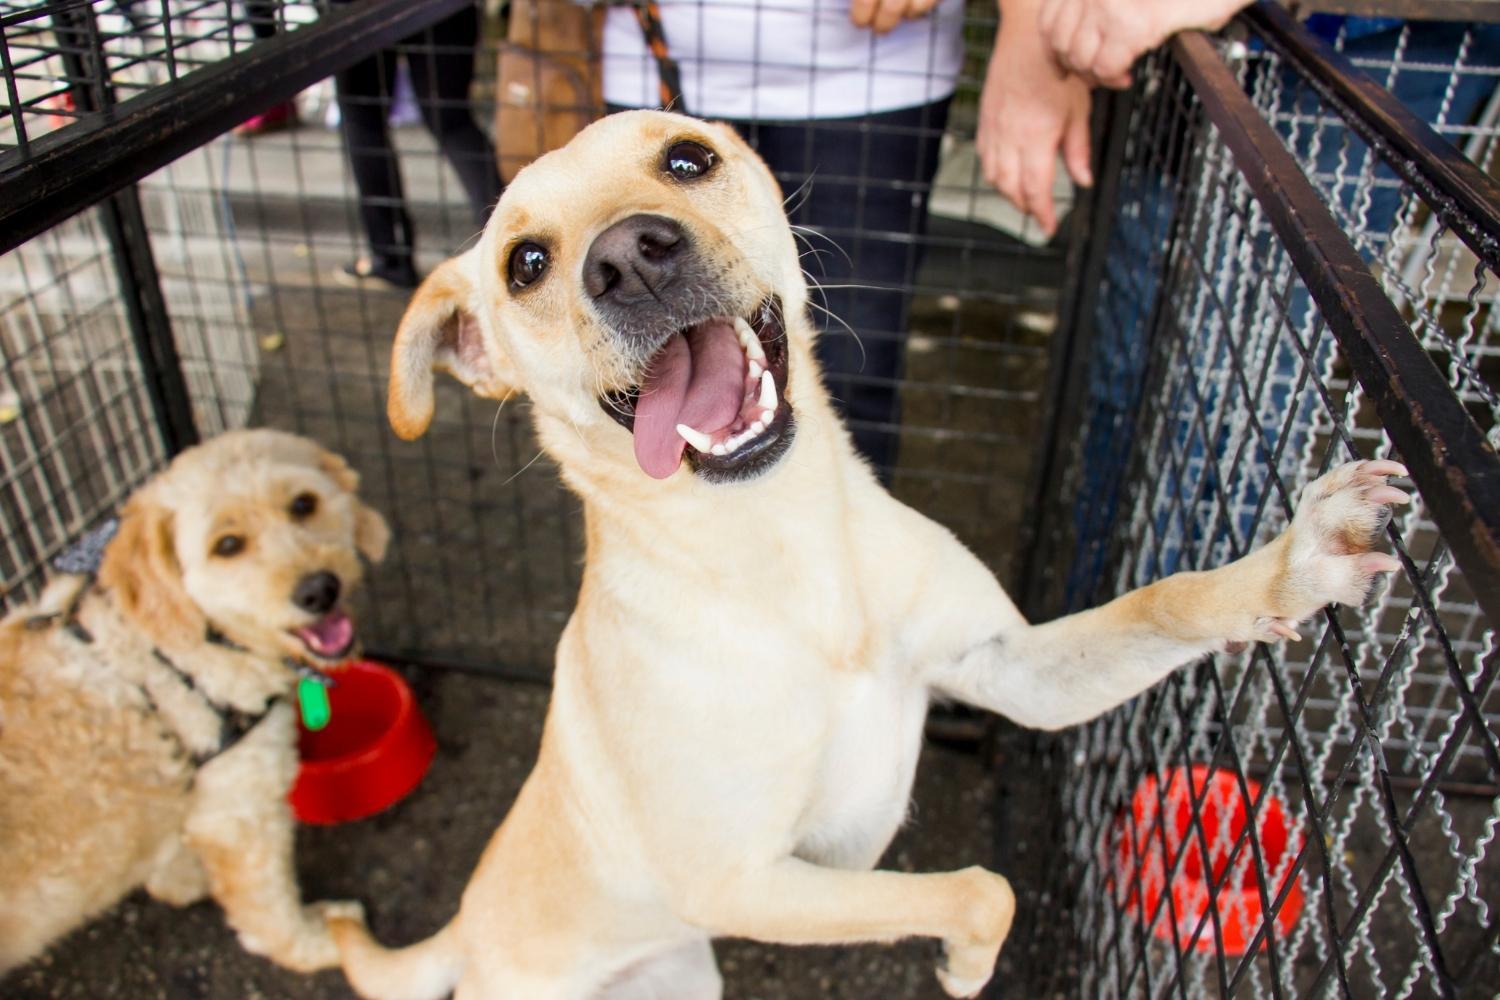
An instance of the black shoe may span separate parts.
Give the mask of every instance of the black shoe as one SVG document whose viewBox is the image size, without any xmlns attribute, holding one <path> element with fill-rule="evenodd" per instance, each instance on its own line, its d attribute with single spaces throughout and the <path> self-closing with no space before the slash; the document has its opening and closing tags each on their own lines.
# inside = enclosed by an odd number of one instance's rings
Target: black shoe
<svg viewBox="0 0 1500 1000">
<path fill-rule="evenodd" d="M 391 290 L 410 290 L 418 287 L 419 279 L 415 270 L 409 261 L 395 263 L 387 261 L 376 261 L 366 257 L 362 257 L 351 263 L 343 265 L 334 274 L 339 283 L 354 287 L 378 286 Z"/>
</svg>

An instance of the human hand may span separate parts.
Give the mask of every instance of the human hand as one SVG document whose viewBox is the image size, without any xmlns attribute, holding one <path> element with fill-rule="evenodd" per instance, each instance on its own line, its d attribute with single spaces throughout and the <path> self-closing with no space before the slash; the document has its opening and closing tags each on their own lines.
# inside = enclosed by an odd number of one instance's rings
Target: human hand
<svg viewBox="0 0 1500 1000">
<path fill-rule="evenodd" d="M 981 98 L 976 146 L 987 181 L 1025 213 L 1034 216 L 1049 238 L 1056 230 L 1057 223 L 1052 191 L 1057 156 L 1060 149 L 1068 172 L 1079 186 L 1091 186 L 1089 114 L 1091 88 L 1080 78 L 1061 71 L 1045 46 L 1039 46 L 1033 29 L 1017 19 L 1008 30 L 1003 21 L 988 68 Z"/>
<path fill-rule="evenodd" d="M 1180 31 L 1194 29 L 1218 30 L 1250 0 L 1042 0 L 1037 24 L 1045 42 L 1064 69 L 1081 75 L 1085 80 L 1118 89 L 1129 86 L 1131 65 L 1136 59 Z"/>
<path fill-rule="evenodd" d="M 928 14 L 937 4 L 938 0 L 850 0 L 850 21 L 858 27 L 869 27 L 877 34 L 888 33 L 904 20 L 915 20 Z"/>
</svg>

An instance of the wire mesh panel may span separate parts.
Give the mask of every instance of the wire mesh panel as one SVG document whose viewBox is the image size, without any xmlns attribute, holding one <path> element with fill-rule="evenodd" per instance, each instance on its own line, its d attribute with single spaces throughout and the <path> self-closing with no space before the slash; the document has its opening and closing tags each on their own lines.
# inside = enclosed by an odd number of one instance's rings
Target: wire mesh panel
<svg viewBox="0 0 1500 1000">
<path fill-rule="evenodd" d="M 115 252 L 97 212 L 90 211 L 11 252 L 0 266 L 0 343 L 6 366 L 0 381 L 0 419 L 8 443 L 3 481 L 18 509 L 36 507 L 35 516 L 20 517 L 5 535 L 13 557 L 3 570 L 5 600 L 34 596 L 47 562 L 91 524 L 112 512 L 121 500 L 165 459 L 167 452 L 148 393 L 148 376 L 131 339 Z M 202 168 L 206 154 L 193 154 L 148 185 L 142 197 L 147 217 L 173 235 L 158 242 L 162 292 L 175 319 L 179 343 L 192 357 L 183 367 L 196 425 L 207 434 L 246 425 L 254 399 L 258 364 L 242 278 L 227 254 L 227 234 L 216 205 L 172 185 L 173 175 Z"/>
<path fill-rule="evenodd" d="M 153 420 L 139 364 L 123 328 L 116 273 L 91 213 L 11 254 L 0 268 L 0 352 L 5 368 L 0 381 L 0 495 L 6 529 L 0 548 L 0 572 L 6 601 L 35 596 L 48 562 L 88 527 L 110 512 L 162 459 L 164 449 Z"/>
<path fill-rule="evenodd" d="M 1278 51 L 1259 48 L 1245 57 L 1251 98 L 1307 167 L 1310 179 L 1428 349 L 1437 355 L 1459 397 L 1475 411 L 1483 429 L 1493 432 L 1500 419 L 1500 314 L 1495 309 L 1499 251 L 1473 231 L 1464 231 L 1465 215 L 1396 173 L 1340 113 L 1342 101 L 1289 64 Z M 1335 50 L 1445 139 L 1482 173 L 1494 174 L 1500 158 L 1500 24 L 1409 22 L 1352 38 L 1346 22 L 1333 36 Z M 1376 139 L 1385 157 L 1400 156 Z"/>
<path fill-rule="evenodd" d="M 316 19 L 318 6 L 293 0 L 248 0 L 244 4 L 212 0 L 67 0 L 45 3 L 0 2 L 0 63 L 5 73 L 5 89 L 0 95 L 0 162 L 30 157 L 33 142 L 67 125 L 87 128 L 98 123 L 107 108 L 153 89 L 172 86 L 193 71 L 217 62 L 254 42 Z"/>
<path fill-rule="evenodd" d="M 1040 935 L 1030 970 L 1087 996 L 1230 995 L 1488 995 L 1500 975 L 1500 934 L 1491 904 L 1500 888 L 1500 854 L 1492 847 L 1500 815 L 1496 632 L 1418 495 L 1385 530 L 1403 566 L 1363 607 L 1331 609 L 1295 643 L 1223 653 L 1181 672 L 1160 688 L 1040 752 L 1063 791 L 1051 818 L 1063 828 L 1068 863 L 1032 885 L 1033 897 L 1070 900 L 1072 924 Z M 1163 54 L 1147 67 L 1114 124 L 1121 159 L 1112 228 L 1102 258 L 1081 437 L 1061 495 L 1077 497 L 1057 530 L 1077 547 L 1053 591 L 1057 607 L 1083 607 L 1174 572 L 1223 565 L 1283 531 L 1305 485 L 1330 468 L 1354 458 L 1400 458 L 1278 229 L 1180 61 Z M 1242 103 L 1247 92 L 1273 129 L 1260 137 L 1293 151 L 1493 441 L 1495 414 L 1484 405 L 1494 374 L 1485 346 L 1493 321 L 1481 266 L 1455 310 L 1443 298 L 1441 236 L 1419 234 L 1428 214 L 1391 175 L 1360 155 L 1345 128 L 1271 54 L 1232 45 L 1235 78 L 1222 74 Z M 1073 963 L 1048 962 L 1059 932 L 1074 941 Z M 1394 193 L 1397 213 L 1375 223 L 1382 191 Z M 1416 285 L 1400 284 L 1411 254 L 1421 257 Z"/>
</svg>

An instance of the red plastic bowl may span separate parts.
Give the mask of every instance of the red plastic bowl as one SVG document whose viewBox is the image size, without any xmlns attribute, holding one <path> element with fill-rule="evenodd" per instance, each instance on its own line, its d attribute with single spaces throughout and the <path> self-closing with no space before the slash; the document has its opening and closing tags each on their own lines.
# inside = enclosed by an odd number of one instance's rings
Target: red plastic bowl
<svg viewBox="0 0 1500 1000">
<path fill-rule="evenodd" d="M 407 684 L 397 672 L 376 662 L 355 660 L 328 672 L 335 682 L 328 691 L 332 711 L 328 726 L 315 732 L 299 727 L 300 770 L 288 798 L 299 821 L 312 824 L 332 824 L 364 818 L 390 807 L 415 789 L 426 772 L 436 748 L 436 741 Z"/>
<path fill-rule="evenodd" d="M 1239 778 L 1232 772 L 1196 765 L 1168 770 L 1164 791 L 1154 774 L 1144 777 L 1133 792 L 1128 816 L 1122 811 L 1112 823 L 1107 862 L 1115 902 L 1136 915 L 1159 939 L 1181 942 L 1201 953 L 1218 949 L 1210 908 L 1209 875 L 1216 888 L 1215 905 L 1224 954 L 1244 955 L 1265 919 L 1258 865 L 1269 877 L 1264 893 L 1273 910 L 1277 937 L 1289 935 L 1302 911 L 1305 893 L 1291 869 L 1302 846 L 1302 832 L 1289 826 L 1285 805 L 1270 794 L 1262 799 L 1255 832 L 1235 849 L 1246 829 L 1249 803 L 1262 797 L 1259 783 L 1245 778 L 1250 800 L 1242 795 Z M 1200 824 L 1191 825 L 1194 800 L 1198 800 Z M 1170 905 L 1163 900 L 1170 871 Z"/>
</svg>

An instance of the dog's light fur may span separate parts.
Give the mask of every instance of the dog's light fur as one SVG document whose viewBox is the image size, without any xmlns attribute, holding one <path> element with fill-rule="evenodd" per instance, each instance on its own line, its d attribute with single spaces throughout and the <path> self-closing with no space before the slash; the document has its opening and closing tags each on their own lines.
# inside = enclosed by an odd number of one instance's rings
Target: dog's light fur
<svg viewBox="0 0 1500 1000">
<path fill-rule="evenodd" d="M 946 945 L 939 977 L 951 995 L 973 995 L 987 980 L 1014 913 L 1006 880 L 977 867 L 937 875 L 869 871 L 905 817 L 929 697 L 936 692 L 1044 729 L 1067 726 L 1107 711 L 1189 661 L 1232 642 L 1272 640 L 1331 600 L 1358 601 L 1391 557 L 1368 553 L 1385 503 L 1405 496 L 1383 483 L 1394 463 L 1349 465 L 1313 485 L 1287 534 L 1247 558 L 1212 572 L 1177 575 L 1094 610 L 1041 626 L 1028 625 L 988 571 L 944 529 L 890 498 L 854 453 L 817 377 L 804 280 L 772 175 L 728 128 L 665 113 L 641 112 L 609 116 L 519 175 L 475 249 L 439 268 L 413 299 L 394 346 L 389 416 L 404 437 L 422 433 L 433 415 L 432 368 L 447 370 L 486 396 L 529 393 L 542 442 L 586 504 L 587 562 L 576 609 L 559 644 L 552 701 L 536 768 L 478 864 L 455 920 L 434 938 L 398 953 L 379 949 L 354 913 L 331 917 L 349 978 L 366 997 L 487 999 L 718 997 L 721 985 L 707 940 L 718 935 L 802 945 L 932 936 Z M 685 467 L 659 482 L 637 468 L 629 435 L 600 410 L 599 392 L 639 380 L 642 367 L 593 307 L 580 279 L 583 257 L 600 232 L 636 212 L 676 219 L 723 280 L 718 297 L 745 315 L 770 292 L 784 300 L 796 436 L 783 461 L 753 481 L 714 486 Z M 546 278 L 519 294 L 506 285 L 506 256 L 520 238 L 545 240 L 553 254 Z M 663 149 L 686 137 L 714 149 L 721 161 L 712 174 L 687 185 L 662 172 Z"/>
<path fill-rule="evenodd" d="M 187 451 L 129 499 L 92 589 L 78 575 L 53 579 L 37 603 L 14 610 L 0 628 L 0 972 L 25 961 L 56 938 L 140 886 L 164 901 L 183 906 L 211 892 L 246 947 L 294 969 L 312 970 L 338 961 L 320 910 L 302 906 L 292 863 L 293 820 L 285 798 L 297 769 L 295 711 L 286 699 L 297 678 L 282 656 L 308 658 L 302 643 L 286 630 L 306 625 L 311 616 L 290 603 L 293 588 L 306 573 L 327 569 L 352 586 L 362 575 L 359 553 L 380 560 L 389 537 L 383 519 L 356 498 L 357 476 L 341 458 L 291 434 L 262 430 L 229 433 Z M 196 769 L 188 755 L 208 755 L 220 747 L 220 717 L 206 699 L 253 715 L 283 697 L 240 741 Z M 247 539 L 246 549 L 231 559 L 211 555 L 214 540 L 231 531 Z M 73 617 L 93 638 L 87 642 L 42 618 L 75 606 Z M 305 491 L 320 497 L 316 513 L 294 523 L 287 504 Z M 206 641 L 210 626 L 239 647 Z M 193 680 L 190 688 L 157 651 Z"/>
</svg>

